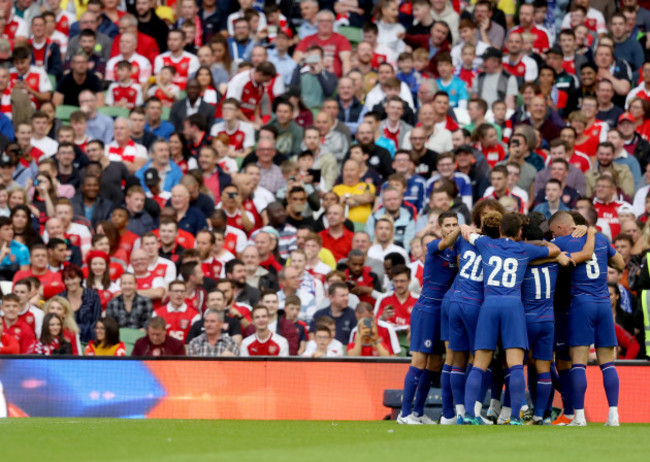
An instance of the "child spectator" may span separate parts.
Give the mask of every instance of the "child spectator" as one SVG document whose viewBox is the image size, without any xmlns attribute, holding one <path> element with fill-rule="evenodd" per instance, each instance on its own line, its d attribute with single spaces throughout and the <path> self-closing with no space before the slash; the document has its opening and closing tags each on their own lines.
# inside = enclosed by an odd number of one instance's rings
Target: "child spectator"
<svg viewBox="0 0 650 462">
<path fill-rule="evenodd" d="M 398 58 L 398 64 L 399 72 L 395 75 L 400 81 L 405 83 L 409 88 L 413 96 L 413 101 L 417 101 L 417 93 L 422 80 L 422 76 L 421 73 L 414 69 L 414 65 L 413 54 L 409 52 L 402 52 Z"/>
<path fill-rule="evenodd" d="M 397 56 L 405 50 L 406 46 L 401 38 L 406 33 L 406 29 L 398 21 L 399 10 L 397 0 L 380 0 L 376 6 L 374 18 L 378 30 L 377 43 L 385 46 L 391 51 L 392 56 Z"/>
<path fill-rule="evenodd" d="M 460 66 L 457 66 L 453 74 L 465 82 L 470 89 L 473 81 L 478 74 L 478 69 L 474 64 L 476 57 L 476 45 L 466 43 L 461 47 L 461 58 L 462 62 Z"/>
<path fill-rule="evenodd" d="M 114 82 L 109 86 L 105 100 L 106 106 L 114 106 L 126 108 L 130 110 L 137 106 L 143 105 L 143 100 L 141 87 L 132 80 L 132 65 L 128 61 L 124 60 L 117 63 L 116 69 L 117 82 Z"/>
<path fill-rule="evenodd" d="M 180 93 L 180 88 L 172 82 L 176 74 L 176 69 L 172 66 L 164 66 L 155 76 L 155 84 L 148 89 L 147 96 L 150 97 L 157 97 L 165 107 L 171 107 L 178 98 Z"/>
<path fill-rule="evenodd" d="M 493 122 L 501 128 L 503 139 L 503 143 L 508 144 L 513 129 L 513 125 L 512 120 L 506 118 L 507 114 L 507 106 L 503 100 L 497 100 L 492 104 Z"/>
<path fill-rule="evenodd" d="M 345 348 L 342 343 L 335 338 L 336 326 L 334 319 L 329 316 L 321 316 L 316 321 L 316 326 L 313 339 L 308 341 L 303 356 L 316 358 L 323 357 L 340 357 L 344 356 Z M 319 332 L 321 333 L 319 340 Z"/>
<path fill-rule="evenodd" d="M 87 128 L 87 116 L 83 111 L 79 110 L 74 112 L 70 116 L 70 124 L 73 130 L 74 134 L 74 142 L 77 147 L 85 154 L 88 143 L 90 140 L 86 132 Z"/>
<path fill-rule="evenodd" d="M 237 161 L 233 158 L 237 157 L 237 154 L 230 142 L 230 138 L 226 133 L 222 132 L 213 138 L 213 147 L 217 154 L 217 163 L 225 173 L 232 175 L 238 172 Z M 200 150 L 207 149 L 210 147 L 205 147 Z"/>
<path fill-rule="evenodd" d="M 428 70 L 429 62 L 428 55 L 428 51 L 423 48 L 418 48 L 412 53 L 413 59 L 413 67 L 415 71 L 419 73 L 422 78 L 431 78 L 433 77 Z"/>
<path fill-rule="evenodd" d="M 474 136 L 476 143 L 475 147 L 483 153 L 490 167 L 494 167 L 499 162 L 503 161 L 505 158 L 505 150 L 498 140 L 497 130 L 490 123 L 485 123 L 478 126 L 475 131 Z"/>
<path fill-rule="evenodd" d="M 449 97 L 449 103 L 452 108 L 466 109 L 467 107 L 469 96 L 467 84 L 459 78 L 453 75 L 453 67 L 451 55 L 448 53 L 439 53 L 436 58 L 438 73 L 440 77 L 436 81 L 439 91 L 443 91 L 447 93 Z"/>
</svg>

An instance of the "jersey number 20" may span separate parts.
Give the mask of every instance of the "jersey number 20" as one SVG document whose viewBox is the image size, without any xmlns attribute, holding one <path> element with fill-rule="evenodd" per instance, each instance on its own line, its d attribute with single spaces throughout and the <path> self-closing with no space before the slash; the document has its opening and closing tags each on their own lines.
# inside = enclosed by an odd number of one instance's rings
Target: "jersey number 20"
<svg viewBox="0 0 650 462">
<path fill-rule="evenodd" d="M 478 255 L 470 250 L 467 250 L 463 255 L 463 259 L 468 261 L 461 267 L 460 275 L 466 279 L 478 282 L 482 282 L 483 278 L 482 259 L 480 255 Z"/>
<path fill-rule="evenodd" d="M 506 258 L 505 260 L 496 256 L 491 256 L 488 262 L 488 265 L 494 267 L 487 281 L 487 285 L 498 287 L 502 285 L 507 288 L 511 288 L 515 286 L 516 282 L 516 274 L 518 267 L 518 263 L 516 259 L 512 258 Z M 503 268 L 500 282 L 497 277 Z"/>
</svg>

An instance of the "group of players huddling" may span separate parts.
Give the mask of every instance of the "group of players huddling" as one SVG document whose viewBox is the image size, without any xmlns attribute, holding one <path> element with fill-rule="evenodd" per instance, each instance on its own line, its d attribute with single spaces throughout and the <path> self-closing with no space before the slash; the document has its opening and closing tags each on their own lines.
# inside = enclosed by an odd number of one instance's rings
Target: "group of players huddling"
<svg viewBox="0 0 650 462">
<path fill-rule="evenodd" d="M 444 212 L 439 217 L 442 239 L 424 235 L 422 244 L 426 251 L 422 292 L 411 314 L 411 364 L 405 378 L 402 408 L 397 420 L 402 424 L 435 424 L 423 411 L 434 371 L 439 369 L 445 351 L 445 362 L 442 366 L 441 382 L 443 411 L 439 423 L 476 425 L 493 424 L 522 425 L 522 406 L 526 407 L 524 365 L 528 364 L 530 396 L 534 412 L 532 423 L 542 425 L 586 426 L 584 403 L 587 386 L 586 367 L 590 346 L 595 345 L 609 407 L 607 426 L 619 426 L 618 409 L 619 379 L 614 363 L 617 343 L 606 278 L 608 266 L 623 268 L 624 260 L 594 228 L 587 228 L 581 214 L 561 211 L 554 214 L 546 224 L 542 217 L 486 211 L 480 218 L 481 229 L 459 224 L 455 212 Z M 552 423 L 551 410 L 554 382 L 562 397 L 563 413 Z M 492 397 L 486 420 L 480 412 L 489 387 Z M 503 404 L 500 398 L 505 384 Z"/>
</svg>

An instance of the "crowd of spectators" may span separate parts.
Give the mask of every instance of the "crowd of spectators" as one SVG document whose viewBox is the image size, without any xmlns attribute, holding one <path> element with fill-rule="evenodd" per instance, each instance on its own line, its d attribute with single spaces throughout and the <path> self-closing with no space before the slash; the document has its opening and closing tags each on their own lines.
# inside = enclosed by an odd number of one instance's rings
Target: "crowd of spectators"
<svg viewBox="0 0 650 462">
<path fill-rule="evenodd" d="M 576 210 L 611 241 L 627 263 L 623 273 L 610 268 L 608 279 L 622 356 L 645 358 L 650 304 L 650 224 L 650 9 L 648 0 L 533 0 L 299 0 L 0 0 L 0 279 L 3 287 L 0 353 L 114 355 L 159 356 L 392 356 L 406 353 L 411 310 L 420 292 L 426 245 L 440 235 L 437 216 L 452 209 L 463 223 L 480 224 L 480 215 L 489 210 L 542 214 L 547 218 L 559 210 Z M 120 336 L 129 328 L 145 335 L 128 347 Z"/>
</svg>

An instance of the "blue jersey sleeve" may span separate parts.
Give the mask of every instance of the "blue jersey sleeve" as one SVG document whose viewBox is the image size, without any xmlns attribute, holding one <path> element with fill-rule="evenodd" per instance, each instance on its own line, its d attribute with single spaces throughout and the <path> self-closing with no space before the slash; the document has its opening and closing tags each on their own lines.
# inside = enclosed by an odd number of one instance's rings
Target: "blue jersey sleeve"
<svg viewBox="0 0 650 462">
<path fill-rule="evenodd" d="M 614 246 L 609 245 L 608 248 L 607 256 L 608 260 L 614 257 L 616 253 L 616 250 L 612 247 Z"/>
<path fill-rule="evenodd" d="M 529 244 L 525 244 L 526 254 L 529 256 L 530 260 L 543 259 L 548 257 L 549 253 L 549 248 L 544 246 L 540 246 Z"/>
</svg>

